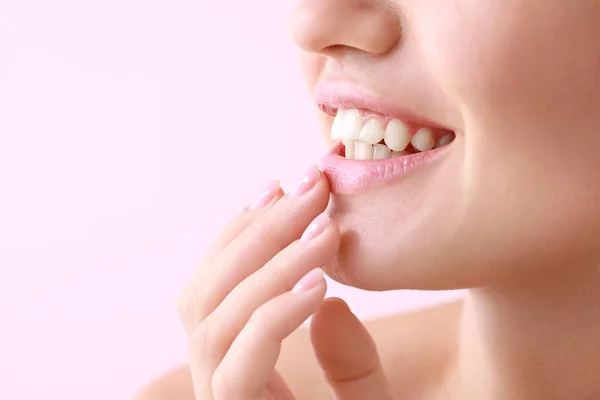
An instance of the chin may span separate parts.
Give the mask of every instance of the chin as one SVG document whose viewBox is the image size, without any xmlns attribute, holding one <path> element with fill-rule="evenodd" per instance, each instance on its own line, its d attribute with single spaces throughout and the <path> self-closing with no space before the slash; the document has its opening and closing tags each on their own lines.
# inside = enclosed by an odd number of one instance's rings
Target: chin
<svg viewBox="0 0 600 400">
<path fill-rule="evenodd" d="M 323 269 L 330 278 L 342 284 L 369 291 L 412 290 L 447 290 L 460 289 L 475 284 L 475 280 L 454 262 L 450 251 L 445 251 L 445 243 L 449 244 L 450 240 L 443 240 L 442 229 L 425 221 L 421 221 L 427 229 L 423 229 L 398 215 L 395 220 L 400 224 L 404 224 L 405 228 L 392 222 L 394 210 L 389 213 L 378 210 L 367 197 L 354 196 L 348 197 L 332 194 L 327 212 L 338 225 L 341 232 L 341 241 L 338 253 Z M 434 241 L 438 242 L 439 246 L 434 246 Z"/>
</svg>

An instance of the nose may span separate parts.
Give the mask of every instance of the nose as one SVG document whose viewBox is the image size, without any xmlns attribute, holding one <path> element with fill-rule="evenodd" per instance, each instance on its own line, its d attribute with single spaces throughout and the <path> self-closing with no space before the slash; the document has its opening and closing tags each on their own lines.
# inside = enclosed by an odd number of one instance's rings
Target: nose
<svg viewBox="0 0 600 400">
<path fill-rule="evenodd" d="M 401 22 L 398 11 L 389 4 L 389 0 L 300 0 L 295 8 L 291 18 L 291 30 L 293 39 L 300 48 L 308 52 L 329 55 L 336 49 L 342 47 L 355 49 L 375 55 L 382 55 L 394 48 L 401 38 Z"/>
</svg>

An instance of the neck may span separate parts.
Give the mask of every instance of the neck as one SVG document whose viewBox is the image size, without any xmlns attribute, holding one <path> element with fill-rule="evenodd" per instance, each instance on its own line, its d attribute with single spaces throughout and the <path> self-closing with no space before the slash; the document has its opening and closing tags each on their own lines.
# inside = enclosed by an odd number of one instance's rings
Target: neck
<svg viewBox="0 0 600 400">
<path fill-rule="evenodd" d="M 600 398 L 600 273 L 595 268 L 573 273 L 568 276 L 547 274 L 543 277 L 515 286 L 473 289 L 469 291 L 464 310 L 459 360 L 462 398 L 485 399 L 568 399 L 572 400 Z"/>
</svg>

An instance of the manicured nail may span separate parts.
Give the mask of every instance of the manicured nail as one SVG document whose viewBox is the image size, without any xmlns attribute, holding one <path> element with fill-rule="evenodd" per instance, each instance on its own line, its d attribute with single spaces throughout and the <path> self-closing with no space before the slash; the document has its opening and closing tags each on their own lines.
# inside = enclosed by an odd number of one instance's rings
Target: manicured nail
<svg viewBox="0 0 600 400">
<path fill-rule="evenodd" d="M 320 268 L 316 268 L 303 277 L 294 287 L 292 290 L 293 293 L 299 293 L 306 292 L 314 288 L 320 284 L 324 279 L 324 273 Z"/>
<path fill-rule="evenodd" d="M 308 192 L 311 188 L 315 186 L 319 179 L 321 174 L 317 166 L 313 165 L 305 172 L 304 177 L 296 189 L 292 193 L 292 197 L 297 197 L 302 195 Z"/>
<path fill-rule="evenodd" d="M 313 221 L 306 229 L 303 234 L 301 238 L 302 241 L 308 241 L 314 239 L 320 235 L 330 223 L 330 218 L 326 213 L 322 213 L 316 218 Z"/>
<path fill-rule="evenodd" d="M 278 192 L 280 188 L 280 181 L 276 180 L 267 185 L 263 190 L 262 193 L 257 201 L 249 207 L 252 211 L 264 207 L 270 203 Z"/>
</svg>

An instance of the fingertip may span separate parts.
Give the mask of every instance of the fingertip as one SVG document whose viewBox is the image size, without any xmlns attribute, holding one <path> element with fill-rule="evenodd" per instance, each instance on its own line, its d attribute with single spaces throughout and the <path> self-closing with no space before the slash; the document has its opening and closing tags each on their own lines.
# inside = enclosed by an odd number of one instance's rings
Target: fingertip
<svg viewBox="0 0 600 400">
<path fill-rule="evenodd" d="M 326 298 L 322 306 L 323 307 L 342 307 L 350 311 L 351 311 L 351 309 L 349 305 L 342 299 L 338 297 L 329 297 L 331 298 Z"/>
<path fill-rule="evenodd" d="M 319 306 L 320 306 L 325 298 L 327 292 L 328 286 L 325 276 L 323 276 L 323 278 L 318 284 L 316 289 L 315 290 L 315 291 L 320 294 L 318 296 L 320 300 L 319 301 Z"/>
<path fill-rule="evenodd" d="M 319 170 L 320 174 L 320 179 L 318 184 L 322 186 L 325 190 L 329 192 L 330 190 L 330 186 L 329 181 L 326 174 Z"/>
<path fill-rule="evenodd" d="M 323 236 L 327 236 L 329 243 L 328 245 L 331 250 L 336 252 L 340 245 L 341 241 L 341 232 L 338 224 L 331 216 L 326 210 L 322 215 L 327 215 L 328 223 L 325 229 L 324 228 Z"/>
<path fill-rule="evenodd" d="M 246 211 L 253 212 L 262 211 L 271 207 L 279 201 L 285 194 L 283 190 L 280 185 L 280 181 L 277 180 L 272 182 L 264 188 L 261 194 L 254 203 L 248 205 L 243 209 Z"/>
<path fill-rule="evenodd" d="M 333 230 L 337 233 L 337 236 L 341 236 L 341 232 L 339 226 L 339 225 L 336 220 L 332 217 L 331 213 L 327 211 L 324 212 L 327 213 L 328 216 L 330 221 L 329 228 Z"/>
<path fill-rule="evenodd" d="M 313 317 L 313 328 L 319 330 L 323 326 L 327 326 L 332 325 L 339 326 L 358 323 L 362 324 L 354 314 L 348 304 L 343 299 L 335 297 L 325 298 L 318 310 Z"/>
<path fill-rule="evenodd" d="M 310 196 L 317 205 L 318 203 L 318 207 L 324 210 L 329 202 L 330 193 L 330 187 L 329 182 L 327 178 L 323 173 L 319 171 L 320 175 L 316 183 L 309 193 Z"/>
<path fill-rule="evenodd" d="M 315 268 L 309 272 L 300 279 L 292 289 L 292 293 L 301 293 L 309 291 L 318 287 L 320 283 L 324 281 L 324 275 L 323 271 L 319 268 Z"/>
</svg>

